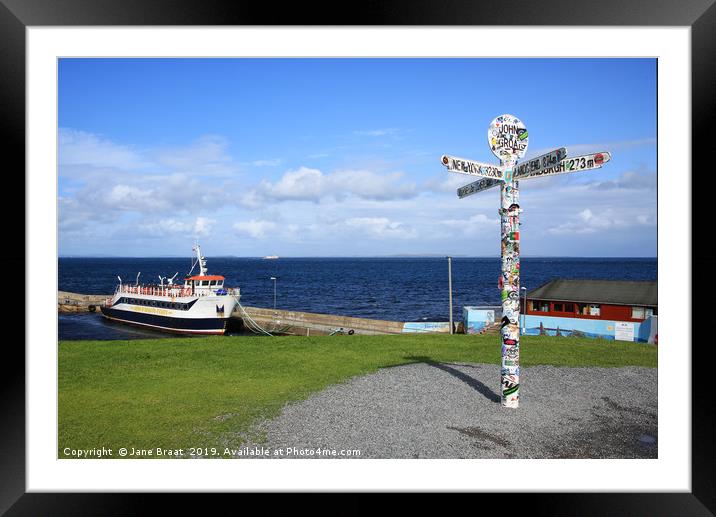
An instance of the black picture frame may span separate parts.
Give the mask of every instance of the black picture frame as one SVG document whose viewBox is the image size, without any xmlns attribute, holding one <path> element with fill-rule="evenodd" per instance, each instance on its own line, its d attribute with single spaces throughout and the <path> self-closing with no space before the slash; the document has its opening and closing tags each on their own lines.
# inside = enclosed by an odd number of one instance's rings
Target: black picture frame
<svg viewBox="0 0 716 517">
<path fill-rule="evenodd" d="M 268 3 L 242 2 L 145 0 L 0 0 L 0 115 L 5 161 L 11 156 L 13 165 L 5 172 L 5 188 L 24 193 L 25 147 L 25 29 L 30 26 L 161 25 L 557 25 L 691 26 L 692 60 L 692 170 L 709 170 L 711 145 L 707 140 L 716 97 L 716 9 L 713 0 L 666 0 L 648 3 L 637 0 L 610 0 L 601 2 L 556 0 L 533 2 L 473 2 L 469 0 L 436 2 L 424 0 L 351 2 L 329 9 L 317 4 L 287 3 L 278 7 Z M 15 339 L 5 339 L 0 412 L 4 424 L 0 427 L 0 511 L 12 515 L 113 515 L 144 514 L 147 504 L 160 500 L 165 512 L 177 507 L 190 510 L 185 495 L 42 493 L 25 493 L 25 353 Z M 710 418 L 713 412 L 708 381 L 711 373 L 697 374 L 709 362 L 700 350 L 692 355 L 692 487 L 691 493 L 650 493 L 524 494 L 511 496 L 509 512 L 557 515 L 711 515 L 716 512 L 716 492 L 715 459 Z M 14 223 L 7 226 L 15 255 L 0 258 L 3 271 L 22 271 L 25 267 L 25 229 Z M 706 221 L 708 203 L 692 204 L 692 233 L 696 237 Z M 710 270 L 715 261 L 709 253 L 694 254 L 690 249 L 692 271 Z M 370 511 L 353 496 L 340 513 L 359 510 Z M 404 511 L 423 506 L 423 497 L 415 496 L 405 502 Z M 493 498 L 504 511 L 504 500 L 500 494 L 480 494 L 480 498 Z M 685 313 L 683 318 L 691 340 L 693 316 Z M 17 318 L 7 306 L 5 316 Z M 7 304 L 15 307 L 20 304 L 15 298 Z M 5 220 L 15 221 L 6 209 Z M 25 326 L 32 324 L 25 313 Z"/>
</svg>

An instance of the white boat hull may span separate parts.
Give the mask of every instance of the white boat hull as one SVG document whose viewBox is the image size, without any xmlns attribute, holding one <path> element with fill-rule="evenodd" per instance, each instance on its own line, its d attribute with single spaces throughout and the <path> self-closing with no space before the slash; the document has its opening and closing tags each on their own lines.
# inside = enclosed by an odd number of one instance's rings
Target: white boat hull
<svg viewBox="0 0 716 517">
<path fill-rule="evenodd" d="M 238 296 L 232 295 L 211 295 L 176 297 L 160 296 L 132 293 L 118 292 L 107 305 L 101 308 L 102 314 L 110 320 L 172 332 L 192 334 L 224 334 L 228 321 L 238 302 Z"/>
</svg>

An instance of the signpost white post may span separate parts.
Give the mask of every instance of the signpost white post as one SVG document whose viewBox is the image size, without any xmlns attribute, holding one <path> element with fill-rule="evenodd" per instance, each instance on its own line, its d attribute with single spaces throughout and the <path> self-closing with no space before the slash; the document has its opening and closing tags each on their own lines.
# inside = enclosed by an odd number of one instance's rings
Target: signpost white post
<svg viewBox="0 0 716 517">
<path fill-rule="evenodd" d="M 488 129 L 488 143 L 492 151 L 500 160 L 500 167 L 443 154 L 440 161 L 449 171 L 482 177 L 478 180 L 457 189 L 458 198 L 462 198 L 499 185 L 501 193 L 499 213 L 501 220 L 501 274 L 498 282 L 502 303 L 501 337 L 502 345 L 501 376 L 501 400 L 504 407 L 518 408 L 519 402 L 520 374 L 520 295 L 520 224 L 519 185 L 517 181 L 599 168 L 612 158 L 608 152 L 596 153 L 567 159 L 567 149 L 563 147 L 529 160 L 518 166 L 518 160 L 523 157 L 527 149 L 529 137 L 524 123 L 512 115 L 507 114 L 495 117 Z"/>
</svg>

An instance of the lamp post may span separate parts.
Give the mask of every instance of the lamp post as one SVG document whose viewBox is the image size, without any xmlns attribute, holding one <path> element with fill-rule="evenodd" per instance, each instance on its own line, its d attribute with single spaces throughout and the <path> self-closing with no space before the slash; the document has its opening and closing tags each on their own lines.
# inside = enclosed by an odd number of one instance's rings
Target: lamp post
<svg viewBox="0 0 716 517">
<path fill-rule="evenodd" d="M 524 334 L 526 329 L 525 330 L 526 322 L 526 316 L 527 306 L 526 304 L 527 300 L 526 296 L 527 294 L 527 290 L 525 287 L 521 287 L 521 290 L 524 291 L 524 304 L 522 308 L 522 334 Z"/>
<path fill-rule="evenodd" d="M 274 311 L 276 308 L 276 282 L 277 278 L 275 277 L 270 277 L 270 278 L 274 283 Z"/>
<path fill-rule="evenodd" d="M 448 255 L 448 266 L 449 288 L 449 314 L 450 334 L 453 334 L 453 314 L 452 293 L 452 283 L 451 266 L 451 262 L 452 258 Z"/>
</svg>

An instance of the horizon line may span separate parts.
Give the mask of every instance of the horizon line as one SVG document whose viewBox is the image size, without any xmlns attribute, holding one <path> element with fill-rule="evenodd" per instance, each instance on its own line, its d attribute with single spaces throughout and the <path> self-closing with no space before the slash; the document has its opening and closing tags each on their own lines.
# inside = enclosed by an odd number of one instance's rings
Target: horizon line
<svg viewBox="0 0 716 517">
<path fill-rule="evenodd" d="M 491 258 L 500 259 L 501 255 L 466 255 L 420 254 L 395 254 L 391 255 L 295 255 L 279 256 L 278 259 L 266 259 L 267 260 L 274 260 L 300 258 L 449 258 Z M 566 255 L 523 255 L 519 258 L 566 258 L 625 259 L 658 259 L 658 256 L 588 256 Z M 153 255 L 149 256 L 131 255 L 78 255 L 58 255 L 58 258 L 179 258 L 183 259 L 188 257 L 183 255 Z M 208 258 L 247 258 L 264 259 L 266 256 L 248 255 L 223 255 L 219 254 Z"/>
</svg>

